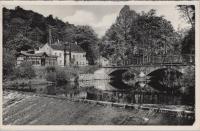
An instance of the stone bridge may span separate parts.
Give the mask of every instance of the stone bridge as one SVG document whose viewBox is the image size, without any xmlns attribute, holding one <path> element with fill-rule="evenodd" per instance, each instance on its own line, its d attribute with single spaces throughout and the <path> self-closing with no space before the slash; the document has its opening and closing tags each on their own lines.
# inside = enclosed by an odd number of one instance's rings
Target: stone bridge
<svg viewBox="0 0 200 131">
<path fill-rule="evenodd" d="M 181 64 L 183 65 L 144 65 L 128 66 L 111 66 L 103 67 L 98 70 L 94 72 L 94 79 L 109 79 L 113 77 L 111 76 L 119 75 L 125 72 L 130 69 L 134 71 L 135 71 L 136 76 L 139 76 L 140 73 L 145 74 L 145 76 L 147 76 L 151 73 L 157 70 L 164 69 L 168 68 L 168 69 L 177 71 L 183 74 L 185 73 L 187 68 L 192 66 L 190 65 L 185 65 Z"/>
</svg>

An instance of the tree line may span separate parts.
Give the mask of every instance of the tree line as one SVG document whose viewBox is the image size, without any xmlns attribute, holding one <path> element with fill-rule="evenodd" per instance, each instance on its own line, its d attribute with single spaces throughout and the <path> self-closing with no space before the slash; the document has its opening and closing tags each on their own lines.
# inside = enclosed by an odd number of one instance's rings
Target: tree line
<svg viewBox="0 0 200 131">
<path fill-rule="evenodd" d="M 186 6 L 182 5 L 177 6 L 177 8 L 180 12 L 182 18 L 184 18 L 187 22 L 191 24 L 191 28 L 188 30 L 181 30 L 175 31 L 170 21 L 168 21 L 162 16 L 156 16 L 156 10 L 152 9 L 148 12 L 144 12 L 138 13 L 133 10 L 131 10 L 129 6 L 125 5 L 121 10 L 114 24 L 107 30 L 105 34 L 101 40 L 101 44 L 100 48 L 101 52 L 101 55 L 107 58 L 116 63 L 120 64 L 131 55 L 135 54 L 148 55 L 154 55 L 185 54 L 194 54 L 194 49 L 195 42 L 194 35 L 195 9 L 193 5 Z"/>
<path fill-rule="evenodd" d="M 29 10 L 25 10 L 18 6 L 14 9 L 11 9 L 3 8 L 3 44 L 4 52 L 8 51 L 9 52 L 18 52 L 22 50 L 35 49 L 48 42 L 49 42 L 49 30 L 51 30 L 51 38 L 52 42 L 62 41 L 75 43 L 75 42 L 86 51 L 86 56 L 89 62 L 89 64 L 94 64 L 97 57 L 96 52 L 98 44 L 98 40 L 97 35 L 94 31 L 90 26 L 76 26 L 67 22 L 65 23 L 61 20 L 56 17 L 55 18 L 51 15 L 45 17 L 42 15 L 38 13 Z"/>
</svg>

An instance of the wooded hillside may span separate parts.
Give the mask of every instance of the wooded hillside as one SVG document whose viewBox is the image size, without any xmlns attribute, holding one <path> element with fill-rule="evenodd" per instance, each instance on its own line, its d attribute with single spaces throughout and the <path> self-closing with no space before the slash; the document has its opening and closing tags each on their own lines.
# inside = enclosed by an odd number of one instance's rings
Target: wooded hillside
<svg viewBox="0 0 200 131">
<path fill-rule="evenodd" d="M 55 17 L 55 18 L 51 15 L 47 16 L 49 17 L 44 17 L 44 16 L 40 14 L 29 10 L 25 10 L 18 6 L 13 10 L 14 9 L 9 9 L 3 8 L 3 48 L 7 50 L 18 51 L 32 49 L 37 48 L 42 45 L 43 45 L 48 42 L 49 38 L 49 29 L 51 30 L 51 34 L 52 42 L 60 41 L 73 42 L 74 44 L 75 40 L 86 52 L 86 56 L 90 64 L 94 64 L 95 61 L 97 57 L 97 54 L 95 53 L 97 49 L 98 40 L 97 35 L 91 27 L 87 26 L 76 26 L 67 22 L 65 23 L 61 20 Z"/>
</svg>

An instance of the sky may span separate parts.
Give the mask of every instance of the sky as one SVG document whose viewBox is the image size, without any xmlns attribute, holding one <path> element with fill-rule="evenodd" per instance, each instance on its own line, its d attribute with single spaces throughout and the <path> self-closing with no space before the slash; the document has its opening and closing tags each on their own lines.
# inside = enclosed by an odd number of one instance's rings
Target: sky
<svg viewBox="0 0 200 131">
<path fill-rule="evenodd" d="M 79 25 L 88 25 L 92 27 L 99 37 L 102 37 L 105 33 L 108 28 L 114 23 L 116 18 L 119 14 L 119 12 L 124 5 L 21 5 L 21 7 L 27 10 L 32 10 L 45 16 L 51 15 L 52 13 L 53 17 L 57 17 L 65 22 L 67 22 L 67 21 L 72 24 Z M 135 11 L 139 13 L 142 11 L 147 12 L 151 9 L 155 9 L 156 11 L 156 15 L 159 16 L 164 16 L 164 18 L 171 22 L 171 23 L 175 30 L 179 29 L 185 28 L 189 26 L 185 21 L 185 20 L 180 17 L 180 12 L 176 9 L 175 5 L 130 5 L 130 8 Z M 5 6 L 6 8 L 13 9 L 16 7 L 14 6 L 8 5 L 10 6 Z"/>
</svg>

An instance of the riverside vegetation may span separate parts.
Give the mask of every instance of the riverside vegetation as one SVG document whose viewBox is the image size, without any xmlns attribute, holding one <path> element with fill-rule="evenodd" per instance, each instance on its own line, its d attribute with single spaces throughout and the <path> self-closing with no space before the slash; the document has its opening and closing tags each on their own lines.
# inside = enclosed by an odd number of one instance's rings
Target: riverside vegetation
<svg viewBox="0 0 200 131">
<path fill-rule="evenodd" d="M 16 88 L 19 86 L 35 85 L 48 84 L 65 84 L 68 82 L 73 81 L 77 81 L 78 79 L 79 74 L 88 73 L 93 73 L 97 68 L 98 70 L 98 66 L 76 67 L 78 66 L 62 67 L 56 66 L 38 67 L 34 67 L 28 62 L 24 62 L 19 66 L 15 67 L 14 65 L 12 68 L 12 72 L 11 72 L 4 77 L 4 86 L 5 88 L 10 87 Z"/>
</svg>

